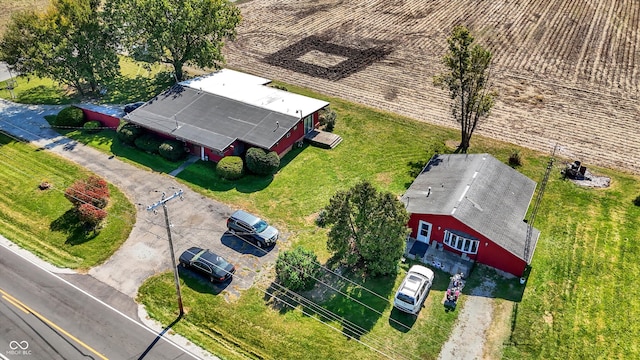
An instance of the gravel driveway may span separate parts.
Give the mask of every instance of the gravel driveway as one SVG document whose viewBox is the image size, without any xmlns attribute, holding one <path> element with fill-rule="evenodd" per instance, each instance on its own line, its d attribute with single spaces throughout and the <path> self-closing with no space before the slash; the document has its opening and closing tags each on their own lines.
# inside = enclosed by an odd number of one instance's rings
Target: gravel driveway
<svg viewBox="0 0 640 360">
<path fill-rule="evenodd" d="M 62 106 L 34 106 L 18 104 L 0 100 L 0 111 L 3 115 L 0 125 L 1 129 L 81 165 L 112 183 L 125 193 L 137 207 L 136 222 L 128 239 L 115 254 L 104 263 L 89 270 L 90 275 L 135 299 L 139 287 L 148 277 L 171 269 L 168 237 L 162 208 L 155 214 L 146 210 L 147 206 L 159 201 L 163 191 L 169 196 L 180 188 L 184 190 L 183 201 L 176 199 L 167 203 L 176 258 L 185 250 L 192 246 L 208 248 L 226 258 L 236 265 L 237 273 L 227 290 L 234 292 L 251 287 L 260 269 L 274 260 L 277 254 L 278 246 L 266 253 L 235 237 L 225 234 L 227 218 L 235 209 L 195 193 L 176 181 L 172 176 L 143 170 L 60 135 L 49 128 L 44 116 L 58 113 Z"/>
</svg>

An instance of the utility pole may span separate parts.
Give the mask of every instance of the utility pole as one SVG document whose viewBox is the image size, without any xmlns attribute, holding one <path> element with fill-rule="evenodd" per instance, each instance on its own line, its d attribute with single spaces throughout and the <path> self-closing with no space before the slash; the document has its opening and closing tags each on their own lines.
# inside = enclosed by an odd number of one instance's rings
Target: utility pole
<svg viewBox="0 0 640 360">
<path fill-rule="evenodd" d="M 147 207 L 147 210 L 157 213 L 156 207 L 162 206 L 163 208 L 170 249 L 172 265 L 174 271 L 174 275 L 177 297 L 179 307 L 180 315 L 181 317 L 184 313 L 184 311 L 180 287 L 178 271 L 176 264 L 175 256 L 173 246 L 169 220 L 167 207 L 166 203 L 174 198 L 178 197 L 183 201 L 183 191 L 184 190 L 180 189 L 172 195 L 167 198 L 165 192 L 162 192 L 161 200 Z"/>
</svg>

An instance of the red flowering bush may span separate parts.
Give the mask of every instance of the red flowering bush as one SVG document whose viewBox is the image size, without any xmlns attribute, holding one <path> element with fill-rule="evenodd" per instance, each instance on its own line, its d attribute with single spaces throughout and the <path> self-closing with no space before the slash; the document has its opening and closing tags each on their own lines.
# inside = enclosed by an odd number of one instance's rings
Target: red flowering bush
<svg viewBox="0 0 640 360">
<path fill-rule="evenodd" d="M 107 182 L 104 180 L 96 176 L 91 176 L 84 180 L 79 180 L 77 181 L 65 190 L 65 197 L 77 208 L 84 204 L 89 204 L 100 209 L 105 208 L 108 203 L 109 197 L 110 195 Z"/>
<path fill-rule="evenodd" d="M 77 208 L 79 220 L 83 223 L 93 228 L 95 228 L 107 215 L 106 211 L 105 211 L 87 203 L 81 205 Z"/>
</svg>

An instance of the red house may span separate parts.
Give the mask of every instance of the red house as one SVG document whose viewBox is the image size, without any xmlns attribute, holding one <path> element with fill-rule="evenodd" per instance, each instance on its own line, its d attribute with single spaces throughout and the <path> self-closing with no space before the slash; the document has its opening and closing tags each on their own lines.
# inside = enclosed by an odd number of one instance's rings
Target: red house
<svg viewBox="0 0 640 360">
<path fill-rule="evenodd" d="M 448 154 L 434 156 L 425 167 L 406 192 L 401 199 L 410 215 L 409 226 L 411 230 L 411 236 L 416 242 L 441 247 L 448 251 L 461 256 L 465 260 L 469 259 L 521 277 L 526 267 L 530 263 L 540 234 L 538 230 L 529 226 L 524 220 L 536 187 L 535 182 L 488 154 Z"/>
<path fill-rule="evenodd" d="M 125 120 L 157 133 L 162 136 L 182 140 L 192 153 L 198 155 L 203 160 L 218 161 L 225 156 L 243 154 L 249 147 L 258 147 L 270 151 L 275 151 L 281 158 L 297 144 L 301 144 L 306 134 L 315 129 L 319 122 L 319 111 L 328 106 L 328 102 L 315 99 L 266 86 L 271 80 L 227 69 L 223 69 L 209 75 L 182 82 L 174 86 L 125 116 Z"/>
</svg>

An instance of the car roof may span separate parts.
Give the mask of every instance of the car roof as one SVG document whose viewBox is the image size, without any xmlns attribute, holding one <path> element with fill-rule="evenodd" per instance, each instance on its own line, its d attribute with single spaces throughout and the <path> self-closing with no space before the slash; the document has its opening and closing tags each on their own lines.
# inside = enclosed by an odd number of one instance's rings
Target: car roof
<svg viewBox="0 0 640 360">
<path fill-rule="evenodd" d="M 251 225 L 258 223 L 261 219 L 258 217 L 243 210 L 236 210 L 231 216 L 231 217 L 236 219 L 247 223 Z"/>
<path fill-rule="evenodd" d="M 434 275 L 433 271 L 425 267 L 418 265 L 413 265 L 409 270 L 401 286 L 397 291 L 409 296 L 415 297 L 417 292 L 424 282 L 432 280 Z"/>
<path fill-rule="evenodd" d="M 415 273 L 413 274 L 418 274 L 430 280 L 434 279 L 434 272 L 430 269 L 426 267 L 419 265 L 414 265 L 409 269 L 408 274 Z"/>
<path fill-rule="evenodd" d="M 199 259 L 200 259 L 205 262 L 208 262 L 214 264 L 219 264 L 224 261 L 227 261 L 223 259 L 223 258 L 207 249 L 203 252 L 199 254 Z"/>
<path fill-rule="evenodd" d="M 198 247 L 191 247 L 183 253 L 180 257 L 185 260 L 188 261 L 192 261 L 199 253 L 203 251 L 203 249 Z"/>
<path fill-rule="evenodd" d="M 421 285 L 426 280 L 422 277 L 412 274 L 408 274 L 403 283 L 403 286 L 398 290 L 402 293 L 411 296 L 415 296 L 416 293 Z"/>
</svg>

